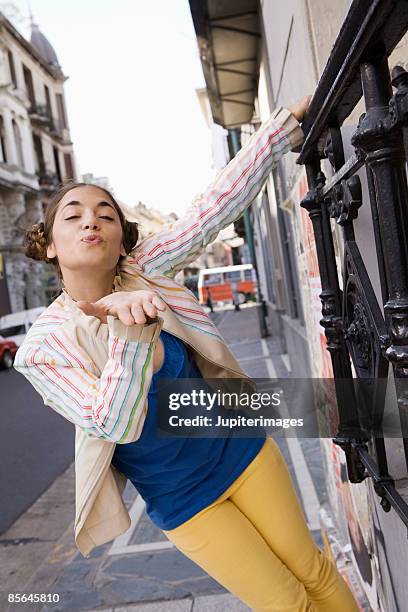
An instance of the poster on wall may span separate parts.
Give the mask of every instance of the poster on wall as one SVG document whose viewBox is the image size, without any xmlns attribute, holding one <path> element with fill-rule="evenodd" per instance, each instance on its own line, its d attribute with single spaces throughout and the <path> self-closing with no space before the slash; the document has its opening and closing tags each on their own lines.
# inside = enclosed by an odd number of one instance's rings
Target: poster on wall
<svg viewBox="0 0 408 612">
<path fill-rule="evenodd" d="M 327 350 L 327 343 L 324 328 L 319 324 L 322 316 L 322 304 L 320 298 L 320 294 L 322 290 L 319 269 L 313 226 L 308 213 L 304 208 L 300 207 L 300 203 L 308 191 L 306 176 L 304 170 L 295 185 L 293 197 L 296 203 L 295 210 L 298 214 L 297 223 L 297 229 L 298 237 L 297 244 L 302 290 L 306 303 L 311 305 L 305 312 L 307 334 L 310 340 L 309 345 L 313 353 L 312 367 L 314 378 L 333 378 L 333 373 L 330 354 Z M 319 342 L 315 343 L 317 329 L 319 334 Z"/>
<path fill-rule="evenodd" d="M 319 420 L 322 453 L 325 467 L 325 478 L 331 512 L 335 516 L 336 527 L 345 546 L 351 555 L 360 578 L 361 583 L 374 611 L 376 607 L 376 597 L 375 574 L 369 549 L 371 539 L 369 513 L 366 484 L 353 485 L 348 482 L 344 452 L 324 433 L 328 428 L 324 421 L 330 420 L 330 428 L 337 425 L 337 410 L 333 409 L 333 413 Z M 324 328 L 320 323 L 322 316 L 322 303 L 320 297 L 322 289 L 313 226 L 307 210 L 301 207 L 300 203 L 308 191 L 306 174 L 303 169 L 291 193 L 293 219 L 296 233 L 296 245 L 303 303 L 310 306 L 304 310 L 305 324 L 311 358 L 312 376 L 316 378 L 328 379 L 334 376 Z M 336 408 L 336 399 L 323 397 L 316 400 L 317 413 L 319 416 L 319 406 L 324 402 Z"/>
</svg>

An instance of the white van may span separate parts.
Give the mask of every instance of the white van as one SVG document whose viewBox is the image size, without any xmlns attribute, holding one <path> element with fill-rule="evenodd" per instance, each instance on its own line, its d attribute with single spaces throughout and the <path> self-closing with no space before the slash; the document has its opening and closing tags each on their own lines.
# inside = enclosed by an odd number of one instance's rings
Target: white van
<svg viewBox="0 0 408 612">
<path fill-rule="evenodd" d="M 19 346 L 22 342 L 29 329 L 38 317 L 46 308 L 45 306 L 38 307 L 6 315 L 0 317 L 0 336 L 13 341 Z"/>
</svg>

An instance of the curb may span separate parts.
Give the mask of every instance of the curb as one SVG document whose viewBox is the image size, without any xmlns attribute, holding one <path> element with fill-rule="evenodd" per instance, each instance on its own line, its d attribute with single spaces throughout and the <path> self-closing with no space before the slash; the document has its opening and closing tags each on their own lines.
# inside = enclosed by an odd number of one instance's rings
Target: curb
<svg viewBox="0 0 408 612">
<path fill-rule="evenodd" d="M 227 593 L 220 595 L 209 595 L 197 597 L 193 599 L 187 598 L 175 600 L 169 600 L 157 602 L 136 604 L 128 606 L 119 606 L 108 608 L 95 608 L 91 610 L 78 610 L 78 612 L 174 612 L 247 612 L 252 610 L 232 594 Z"/>
</svg>

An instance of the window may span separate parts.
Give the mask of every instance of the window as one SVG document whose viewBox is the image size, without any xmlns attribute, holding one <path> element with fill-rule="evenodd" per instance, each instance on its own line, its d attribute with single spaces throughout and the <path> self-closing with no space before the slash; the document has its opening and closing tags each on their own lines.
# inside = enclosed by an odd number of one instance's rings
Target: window
<svg viewBox="0 0 408 612">
<path fill-rule="evenodd" d="M 3 118 L 0 114 L 0 131 L 1 159 L 2 162 L 6 163 L 8 162 L 7 155 L 6 143 L 5 141 L 4 122 Z"/>
<path fill-rule="evenodd" d="M 64 129 L 67 129 L 67 123 L 65 109 L 64 102 L 62 94 L 56 94 L 56 98 L 58 111 L 58 116 L 61 124 Z"/>
<path fill-rule="evenodd" d="M 23 168 L 24 168 L 24 163 L 23 148 L 21 135 L 20 128 L 14 118 L 12 121 L 12 126 L 16 145 L 18 165 Z"/>
<path fill-rule="evenodd" d="M 230 271 L 225 273 L 225 280 L 228 282 L 232 282 L 236 281 L 237 282 L 241 280 L 241 270 L 233 270 L 235 271 Z"/>
<path fill-rule="evenodd" d="M 52 117 L 51 102 L 49 89 L 47 85 L 44 85 L 45 98 L 46 102 L 46 109 L 47 117 L 51 118 Z"/>
<path fill-rule="evenodd" d="M 24 78 L 26 89 L 27 94 L 32 106 L 35 106 L 36 103 L 35 100 L 34 90 L 32 76 L 31 72 L 24 64 L 23 66 L 23 70 Z"/>
<path fill-rule="evenodd" d="M 65 153 L 64 155 L 65 173 L 65 178 L 68 179 L 75 179 L 71 155 L 69 153 Z"/>
<path fill-rule="evenodd" d="M 21 325 L 17 325 L 6 328 L 2 328 L 1 331 L 1 336 L 5 337 L 6 338 L 17 335 L 25 334 L 26 332 L 25 324 L 19 324 Z"/>
<path fill-rule="evenodd" d="M 11 80 L 15 88 L 17 88 L 17 82 L 15 69 L 14 60 L 12 52 L 8 49 L 7 56 L 8 54 L 8 59 L 10 75 Z"/>
<path fill-rule="evenodd" d="M 253 270 L 251 269 L 247 269 L 245 270 L 244 271 L 244 280 L 252 280 L 253 276 Z"/>
<path fill-rule="evenodd" d="M 59 159 L 59 154 L 58 150 L 54 145 L 53 150 L 54 159 L 55 167 L 56 174 L 58 178 L 58 179 L 61 183 L 62 179 L 62 177 Z"/>
<path fill-rule="evenodd" d="M 204 277 L 204 286 L 206 286 L 218 284 L 222 284 L 223 280 L 223 276 L 222 273 L 215 273 Z"/>
<path fill-rule="evenodd" d="M 44 172 L 45 168 L 45 164 L 43 152 L 42 142 L 40 136 L 37 134 L 33 133 L 33 142 L 35 154 L 36 168 L 39 172 Z"/>
</svg>

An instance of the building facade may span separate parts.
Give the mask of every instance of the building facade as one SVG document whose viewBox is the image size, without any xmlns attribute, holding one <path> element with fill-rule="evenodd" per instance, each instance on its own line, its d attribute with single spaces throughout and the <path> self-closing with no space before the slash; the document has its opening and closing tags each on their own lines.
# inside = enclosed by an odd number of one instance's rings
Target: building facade
<svg viewBox="0 0 408 612">
<path fill-rule="evenodd" d="M 310 187 L 304 166 L 295 164 L 296 154 L 285 157 L 269 179 L 265 192 L 270 212 L 269 219 L 262 228 L 278 263 L 282 287 L 280 302 L 282 308 L 279 313 L 272 301 L 268 306 L 282 324 L 281 328 L 292 364 L 300 363 L 296 348 L 301 346 L 305 364 L 309 363 L 310 375 L 315 378 L 331 378 L 333 374 L 332 362 L 324 329 L 320 322 L 322 318 L 322 283 L 319 270 L 315 232 L 308 212 L 301 204 Z M 373 610 L 392 612 L 405 609 L 408 599 L 408 591 L 403 569 L 408 565 L 408 545 L 406 537 L 406 527 L 393 507 L 385 513 L 370 477 L 356 484 L 351 482 L 343 450 L 322 434 L 321 446 L 326 472 L 326 483 L 329 496 L 329 520 L 322 520 L 322 528 L 329 542 L 330 520 L 334 521 L 337 531 L 332 551 L 339 543 L 357 572 L 361 586 Z M 280 104 L 287 105 L 304 95 L 315 91 L 333 46 L 353 3 L 346 0 L 334 3 L 325 0 L 310 2 L 262 3 L 260 9 L 262 38 L 260 61 L 258 100 L 262 120 L 267 117 L 272 108 Z M 361 184 L 363 205 L 353 223 L 356 241 L 379 307 L 384 314 L 375 236 L 368 195 L 370 188 L 364 166 L 356 174 Z M 394 437 L 386 440 L 388 470 L 395 482 L 396 491 L 406 500 L 407 470 L 401 440 Z M 349 160 L 355 152 L 350 137 L 356 131 L 360 116 L 366 111 L 362 97 L 342 124 L 340 131 L 345 160 Z M 331 227 L 339 286 L 344 290 L 344 236 L 341 225 L 332 218 Z M 405 35 L 388 58 L 390 69 L 396 65 L 407 66 L 407 39 Z M 334 169 L 328 159 L 323 159 L 321 166 L 327 181 L 334 175 Z M 275 278 L 275 289 L 279 295 L 279 284 Z M 266 269 L 269 256 L 262 258 Z"/>
<path fill-rule="evenodd" d="M 350 47 L 342 49 L 345 57 L 358 38 L 349 36 L 347 29 L 354 25 L 359 36 L 368 22 L 366 37 L 371 45 L 367 52 L 358 57 L 372 57 L 390 44 L 389 69 L 397 65 L 407 70 L 407 35 L 397 39 L 397 32 L 402 30 L 408 18 L 401 2 L 362 2 L 346 0 L 290 0 L 283 2 L 247 0 L 217 4 L 190 0 L 190 4 L 213 115 L 223 127 L 240 129 L 265 120 L 278 105 L 287 106 L 319 89 L 339 37 L 350 38 Z M 271 174 L 251 209 L 259 278 L 267 305 L 269 327 L 272 334 L 280 339 L 283 352 L 289 356 L 292 376 L 296 378 L 332 378 L 334 374 L 325 328 L 321 324 L 329 306 L 322 287 L 321 271 L 314 226 L 304 203 L 311 186 L 305 167 L 296 163 L 296 152 L 285 155 Z M 352 567 L 358 579 L 356 589 L 362 591 L 373 611 L 398 612 L 407 608 L 408 589 L 405 577 L 408 560 L 408 544 L 406 535 L 407 467 L 403 441 L 395 436 L 384 440 L 385 459 L 378 456 L 370 459 L 386 465 L 395 495 L 396 504 L 387 503 L 370 472 L 359 479 L 346 461 L 346 453 L 323 431 L 320 439 L 328 497 L 327 504 L 321 508 L 320 517 L 325 549 L 341 564 L 345 579 L 354 581 L 347 568 Z M 370 172 L 363 166 L 355 172 L 361 186 L 361 207 L 353 220 L 353 234 L 379 310 L 384 317 L 384 273 L 381 269 L 378 255 L 374 200 L 380 201 L 383 194 L 375 192 L 382 186 L 369 184 Z M 356 131 L 362 114 L 367 110 L 356 79 L 353 102 L 344 103 L 339 131 L 341 140 L 336 146 L 344 151 L 344 164 L 356 162 L 351 137 Z M 332 281 L 344 291 L 344 265 L 345 239 L 342 226 L 332 213 L 328 225 L 337 275 Z M 326 184 L 335 176 L 332 153 L 319 142 L 317 146 Z M 374 40 L 369 39 L 375 23 L 383 23 Z M 373 73 L 367 73 L 366 82 L 375 83 Z M 335 93 L 346 91 L 351 96 L 346 84 Z M 395 244 L 395 250 L 406 248 L 406 244 Z M 370 350 L 366 335 L 366 343 L 359 348 Z M 372 94 L 383 85 L 379 82 L 373 88 Z M 332 124 L 336 128 L 336 117 L 333 110 Z M 391 380 L 394 374 L 390 366 L 388 375 Z M 330 243 L 327 234 L 321 242 Z M 317 116 L 321 107 L 313 109 Z"/>
<path fill-rule="evenodd" d="M 56 186 L 68 179 L 76 179 L 75 164 L 64 96 L 64 83 L 67 78 L 63 73 L 54 50 L 36 24 L 32 22 L 30 41 L 26 40 L 5 16 L 0 13 L 0 255 L 2 262 L 3 278 L 0 278 L 0 315 L 49 304 L 58 282 L 56 275 L 49 265 L 27 259 L 23 253 L 24 231 L 34 223 L 42 220 L 49 196 Z"/>
</svg>

